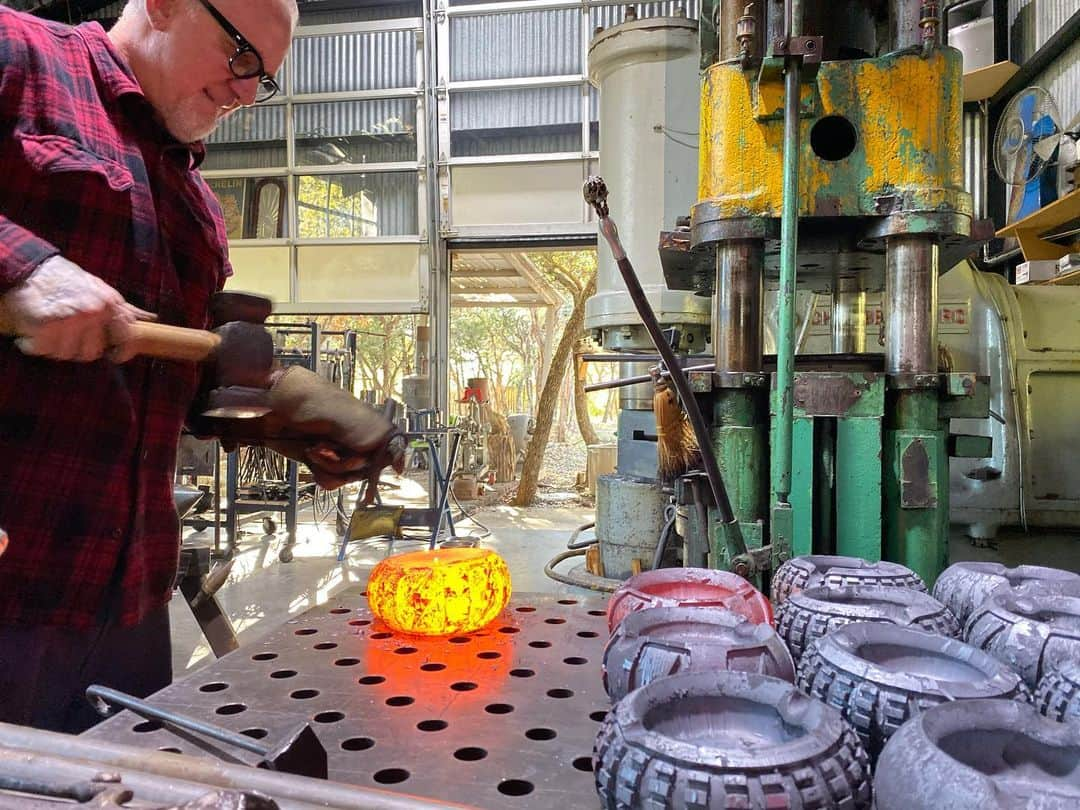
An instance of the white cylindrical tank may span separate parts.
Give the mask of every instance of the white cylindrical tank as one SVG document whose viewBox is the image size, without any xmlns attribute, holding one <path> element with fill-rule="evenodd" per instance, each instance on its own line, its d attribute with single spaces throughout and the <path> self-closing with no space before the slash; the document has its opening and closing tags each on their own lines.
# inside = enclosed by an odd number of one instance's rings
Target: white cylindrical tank
<svg viewBox="0 0 1080 810">
<path fill-rule="evenodd" d="M 696 21 L 680 18 L 652 18 L 624 22 L 596 35 L 589 48 L 589 81 L 600 90 L 600 171 L 609 190 L 609 205 L 627 253 L 661 324 L 708 325 L 710 314 L 710 300 L 688 291 L 669 291 L 665 285 L 658 255 L 659 231 L 673 229 L 677 217 L 687 215 L 696 198 L 698 170 L 699 83 L 698 76 L 699 48 Z M 586 304 L 586 329 L 602 330 L 641 323 L 609 250 L 600 245 L 597 292 Z"/>
</svg>

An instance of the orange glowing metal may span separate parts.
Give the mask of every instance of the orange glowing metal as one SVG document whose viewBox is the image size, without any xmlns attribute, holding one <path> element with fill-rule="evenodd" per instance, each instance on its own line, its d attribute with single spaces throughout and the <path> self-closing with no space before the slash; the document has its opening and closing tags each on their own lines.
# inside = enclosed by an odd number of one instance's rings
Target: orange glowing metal
<svg viewBox="0 0 1080 810">
<path fill-rule="evenodd" d="M 504 560 L 493 551 L 474 548 L 452 548 L 402 554 L 382 560 L 372 571 L 367 588 L 369 604 L 373 613 L 395 631 L 430 636 L 468 633 L 484 627 L 500 613 L 509 601 L 511 590 L 510 572 Z"/>
</svg>

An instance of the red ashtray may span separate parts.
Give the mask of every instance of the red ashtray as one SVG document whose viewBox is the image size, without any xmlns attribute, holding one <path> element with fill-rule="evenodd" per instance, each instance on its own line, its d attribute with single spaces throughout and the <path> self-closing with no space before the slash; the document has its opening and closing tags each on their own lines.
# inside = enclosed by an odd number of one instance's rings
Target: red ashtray
<svg viewBox="0 0 1080 810">
<path fill-rule="evenodd" d="M 633 576 L 614 592 L 608 604 L 607 617 L 609 632 L 613 632 L 625 616 L 631 612 L 653 607 L 720 607 L 746 617 L 750 622 L 772 624 L 773 613 L 770 601 L 744 578 L 732 572 L 698 568 L 664 568 L 649 571 Z"/>
</svg>

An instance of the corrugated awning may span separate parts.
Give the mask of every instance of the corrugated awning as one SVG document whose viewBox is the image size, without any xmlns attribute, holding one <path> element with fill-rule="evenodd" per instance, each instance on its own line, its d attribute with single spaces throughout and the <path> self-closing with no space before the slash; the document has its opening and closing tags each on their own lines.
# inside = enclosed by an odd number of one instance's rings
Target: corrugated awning
<svg viewBox="0 0 1080 810">
<path fill-rule="evenodd" d="M 491 250 L 453 251 L 451 258 L 450 293 L 452 307 L 488 307 L 493 306 L 536 307 L 563 306 L 562 298 L 526 254 L 518 252 L 502 252 Z"/>
</svg>

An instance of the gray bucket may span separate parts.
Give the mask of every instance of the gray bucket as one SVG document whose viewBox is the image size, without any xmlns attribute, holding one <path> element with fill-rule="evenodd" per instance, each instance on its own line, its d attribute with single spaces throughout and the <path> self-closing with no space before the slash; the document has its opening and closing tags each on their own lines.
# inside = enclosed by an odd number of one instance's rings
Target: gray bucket
<svg viewBox="0 0 1080 810">
<path fill-rule="evenodd" d="M 656 480 L 616 474 L 600 475 L 597 480 L 596 513 L 596 535 L 599 541 L 601 559 L 605 577 L 625 579 L 632 575 L 634 559 L 641 561 L 642 571 L 650 568 L 664 520 L 663 512 L 669 498 L 660 491 Z"/>
</svg>

